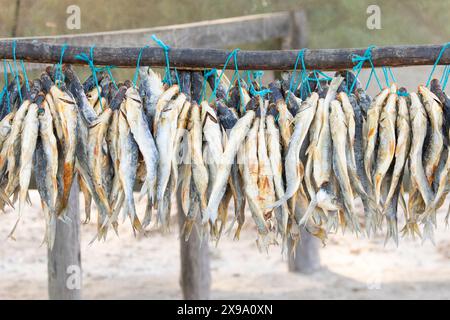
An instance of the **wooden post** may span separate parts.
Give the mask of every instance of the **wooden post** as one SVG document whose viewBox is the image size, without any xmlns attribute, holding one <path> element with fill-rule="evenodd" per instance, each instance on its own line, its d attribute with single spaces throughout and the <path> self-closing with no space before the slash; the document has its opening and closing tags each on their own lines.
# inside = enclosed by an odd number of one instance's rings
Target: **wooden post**
<svg viewBox="0 0 450 320">
<path fill-rule="evenodd" d="M 299 243 L 295 249 L 295 253 L 288 256 L 288 267 L 290 272 L 308 273 L 312 273 L 320 268 L 320 262 L 319 247 L 320 243 L 318 239 L 308 233 L 303 226 L 300 230 L 301 234 L 301 238 Z M 291 12 L 291 21 L 288 36 L 282 40 L 282 49 L 300 49 L 306 47 L 308 33 L 306 12 L 302 11 L 297 11 Z M 288 252 L 291 253 L 293 244 L 292 241 L 288 241 Z"/>
<path fill-rule="evenodd" d="M 320 269 L 320 260 L 319 249 L 320 241 L 316 238 L 307 232 L 303 226 L 301 229 L 301 238 L 300 242 L 295 250 L 295 256 L 291 254 L 289 256 L 288 263 L 288 267 L 290 272 L 295 272 L 307 274 L 310 274 Z M 288 253 L 292 252 L 292 241 L 288 241 Z"/>
<path fill-rule="evenodd" d="M 52 250 L 48 250 L 48 289 L 49 299 L 54 300 L 77 300 L 81 299 L 81 264 L 80 241 L 80 226 L 79 203 L 79 186 L 76 178 L 74 180 L 69 199 L 68 209 L 66 213 L 67 217 L 67 223 L 57 219 L 56 226 L 56 233 L 55 242 Z"/>
<path fill-rule="evenodd" d="M 290 25 L 288 31 L 287 36 L 282 39 L 282 49 L 286 50 L 293 49 L 300 49 L 306 47 L 307 42 L 308 30 L 307 17 L 305 11 L 301 10 L 297 10 L 299 11 L 294 11 L 290 13 Z"/>
<path fill-rule="evenodd" d="M 211 281 L 209 257 L 209 248 L 207 239 L 202 241 L 194 225 L 194 227 L 188 241 L 185 240 L 182 234 L 180 234 L 180 257 L 181 262 L 180 285 L 182 289 L 184 300 L 206 300 L 210 298 L 210 291 Z M 181 202 L 181 195 L 179 190 L 177 193 L 177 206 L 178 218 L 180 229 L 180 233 L 185 220 L 185 216 L 182 209 Z M 200 214 L 196 215 L 200 218 Z"/>
</svg>

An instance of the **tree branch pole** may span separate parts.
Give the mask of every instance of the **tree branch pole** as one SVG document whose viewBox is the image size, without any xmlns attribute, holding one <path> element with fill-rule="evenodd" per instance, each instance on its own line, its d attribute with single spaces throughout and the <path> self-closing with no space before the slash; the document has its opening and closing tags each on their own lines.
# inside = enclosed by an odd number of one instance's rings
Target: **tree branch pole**
<svg viewBox="0 0 450 320">
<path fill-rule="evenodd" d="M 372 51 L 372 60 L 375 67 L 388 66 L 392 67 L 422 65 L 434 65 L 443 45 L 414 45 L 412 46 L 393 46 L 375 47 Z M 299 50 L 283 50 L 249 51 L 243 50 L 238 52 L 238 65 L 241 70 L 293 70 Z M 231 50 L 213 49 L 172 48 L 169 53 L 170 66 L 184 69 L 222 68 Z M 352 59 L 353 54 L 363 55 L 366 48 L 352 49 L 309 49 L 305 51 L 304 59 L 307 68 L 311 70 L 340 70 L 354 67 Z M 35 41 L 16 41 L 16 59 L 22 59 L 27 62 L 54 63 L 59 62 L 62 46 Z M 95 65 L 113 65 L 119 67 L 135 67 L 141 47 L 125 47 L 121 48 L 105 47 L 95 47 L 94 54 Z M 158 66 L 165 66 L 164 51 L 159 47 L 151 47 L 143 49 L 141 65 Z M 67 48 L 63 61 L 72 64 L 84 64 L 86 63 L 75 58 L 77 54 L 84 53 L 89 55 L 89 47 L 72 46 Z M 12 41 L 0 41 L 0 57 L 7 59 L 12 59 Z M 442 65 L 450 64 L 450 50 L 446 50 L 438 63 Z M 227 68 L 232 69 L 235 64 L 228 64 Z M 370 67 L 370 63 L 365 63 L 363 67 Z"/>
<path fill-rule="evenodd" d="M 180 232 L 180 266 L 181 270 L 180 275 L 180 286 L 182 290 L 183 298 L 186 300 L 206 300 L 210 298 L 211 278 L 209 251 L 209 246 L 208 241 L 200 239 L 202 238 L 195 229 L 195 225 L 187 242 L 182 232 L 182 228 L 186 220 L 185 214 L 183 212 L 181 201 L 181 189 L 178 187 L 177 194 L 177 204 L 178 220 Z M 198 202 L 192 201 L 190 205 L 196 206 L 196 210 L 200 210 Z M 201 220 L 199 211 L 197 215 L 198 222 Z"/>
<path fill-rule="evenodd" d="M 80 225 L 79 202 L 79 185 L 75 177 L 70 193 L 66 216 L 68 221 L 56 220 L 56 236 L 53 248 L 48 250 L 48 291 L 49 299 L 54 300 L 77 300 L 81 299 L 81 287 L 82 275 L 81 262 L 80 239 Z"/>
</svg>

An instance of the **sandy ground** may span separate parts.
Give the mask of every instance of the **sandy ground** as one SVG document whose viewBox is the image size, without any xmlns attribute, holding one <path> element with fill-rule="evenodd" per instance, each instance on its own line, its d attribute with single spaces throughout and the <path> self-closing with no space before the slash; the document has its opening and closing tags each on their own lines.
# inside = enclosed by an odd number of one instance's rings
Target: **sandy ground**
<svg viewBox="0 0 450 320">
<path fill-rule="evenodd" d="M 212 288 L 212 298 L 227 299 L 402 299 L 410 298 L 425 299 L 450 299 L 450 231 L 444 227 L 442 213 L 436 236 L 436 247 L 429 242 L 422 244 L 417 240 L 401 239 L 398 249 L 391 242 L 384 247 L 384 235 L 372 239 L 358 238 L 351 234 L 331 236 L 326 247 L 320 250 L 323 268 L 311 276 L 289 273 L 279 247 L 274 247 L 267 253 L 258 251 L 254 242 L 256 233 L 250 218 L 241 235 L 241 240 L 237 242 L 225 236 L 217 247 L 211 246 Z M 180 299 L 181 295 L 178 283 L 179 275 L 179 245 L 177 227 L 173 225 L 173 231 L 166 236 L 154 231 L 148 238 L 134 238 L 127 224 L 122 227 L 120 239 L 111 234 L 107 241 L 88 245 L 95 232 L 94 224 L 82 226 L 82 261 L 84 276 L 83 297 L 89 299 Z M 46 249 L 39 246 L 44 230 L 43 222 L 36 195 L 33 190 L 32 195 L 32 204 L 19 227 L 16 241 L 5 240 L 16 218 L 16 214 L 11 211 L 0 217 L 0 299 L 47 299 Z"/>
</svg>

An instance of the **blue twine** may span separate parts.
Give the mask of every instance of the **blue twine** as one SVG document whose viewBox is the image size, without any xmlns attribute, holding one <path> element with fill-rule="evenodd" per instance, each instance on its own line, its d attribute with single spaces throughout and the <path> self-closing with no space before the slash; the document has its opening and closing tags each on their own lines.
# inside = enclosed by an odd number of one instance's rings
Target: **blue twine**
<svg viewBox="0 0 450 320">
<path fill-rule="evenodd" d="M 320 82 L 323 81 L 331 81 L 332 79 L 332 78 L 323 72 L 319 70 L 313 70 L 314 78 L 308 77 L 306 79 L 308 82 L 308 87 L 309 85 L 309 81 L 313 81 L 316 82 L 320 90 L 321 89 L 322 89 Z M 317 76 L 320 75 L 321 77 L 321 78 Z"/>
<path fill-rule="evenodd" d="M 253 78 L 258 81 L 260 87 L 262 87 L 262 78 L 264 74 L 264 71 L 259 70 L 257 71 L 253 71 Z"/>
<path fill-rule="evenodd" d="M 387 87 L 390 87 L 390 84 L 389 75 L 394 83 L 397 82 L 395 77 L 390 67 L 387 67 L 383 66 L 382 69 L 385 79 Z"/>
<path fill-rule="evenodd" d="M 353 82 L 349 92 L 353 92 L 354 86 L 356 85 L 357 79 L 363 66 L 366 61 L 369 61 L 370 64 L 372 69 L 371 70 L 368 81 L 366 85 L 366 91 L 368 87 L 372 77 L 374 74 L 380 89 L 382 91 L 382 87 L 379 79 L 375 71 L 375 68 L 373 64 L 371 50 L 376 47 L 372 45 L 371 45 L 365 51 L 363 56 L 358 55 L 354 54 L 352 56 L 352 62 L 357 64 L 353 69 L 355 72 L 355 79 Z"/>
<path fill-rule="evenodd" d="M 446 65 L 445 67 L 442 75 L 440 81 L 442 88 L 442 90 L 445 90 L 446 86 L 447 85 L 450 73 L 450 69 L 449 65 Z"/>
<path fill-rule="evenodd" d="M 182 91 L 182 85 L 180 81 L 178 72 L 176 68 L 176 67 L 174 68 L 175 74 L 175 75 L 177 82 L 178 83 L 180 92 Z"/>
<path fill-rule="evenodd" d="M 292 89 L 294 88 L 294 90 L 298 87 L 299 81 L 304 82 L 304 80 L 306 69 L 304 59 L 304 53 L 306 49 L 305 47 L 298 52 L 294 66 L 294 67 L 290 81 L 289 88 L 289 92 L 292 92 Z M 301 59 L 301 64 L 302 68 L 300 73 L 301 77 L 297 80 L 295 80 L 297 73 L 298 64 Z M 286 95 L 285 103 L 286 102 L 287 104 L 288 100 L 288 95 Z M 310 93 L 311 89 L 308 82 L 308 87 Z M 293 87 L 293 83 L 294 84 L 296 85 Z"/>
<path fill-rule="evenodd" d="M 25 82 L 26 88 L 28 92 L 30 91 L 30 87 L 28 78 L 26 70 L 24 64 L 23 60 L 20 60 L 20 61 L 22 72 L 23 73 Z"/>
<path fill-rule="evenodd" d="M 404 91 L 401 91 L 397 90 L 397 95 L 400 96 L 408 97 L 409 95 L 409 93 Z"/>
<path fill-rule="evenodd" d="M 165 71 L 165 75 L 163 81 L 164 83 L 168 83 L 171 87 L 172 85 L 172 81 L 170 71 L 170 65 L 168 53 L 170 49 L 171 48 L 167 45 L 161 40 L 156 37 L 157 36 L 153 34 L 151 37 L 164 51 L 165 60 L 166 64 Z"/>
<path fill-rule="evenodd" d="M 249 70 L 247 72 L 247 77 L 249 84 L 250 88 L 249 89 L 250 93 L 254 96 L 258 95 L 263 98 L 264 98 L 264 96 L 272 92 L 270 89 L 263 89 L 257 90 L 255 89 L 251 78 L 251 74 Z M 255 75 L 256 71 L 255 73 L 254 71 L 253 76 L 255 79 L 256 81 Z M 260 87 L 262 87 L 261 85 L 260 83 Z"/>
<path fill-rule="evenodd" d="M 216 99 L 216 91 L 228 64 L 232 57 L 235 61 L 235 67 L 237 66 L 236 64 L 237 52 L 241 49 L 236 48 L 230 53 L 226 59 L 221 73 L 219 77 L 215 79 L 215 84 L 208 102 L 212 102 L 212 98 Z M 230 81 L 230 86 L 227 91 L 227 95 L 231 87 L 232 82 L 235 77 L 236 73 L 236 70 L 234 74 L 233 73 L 232 81 Z M 240 87 L 240 95 L 242 91 Z M 240 80 L 238 80 L 239 84 L 240 86 Z"/>
<path fill-rule="evenodd" d="M 6 89 L 5 85 L 0 93 L 0 105 L 2 104 L 4 95 L 5 95 L 5 93 L 7 90 L 6 91 L 7 87 Z"/>
<path fill-rule="evenodd" d="M 234 57 L 235 73 L 237 77 L 239 90 L 241 108 L 244 113 L 246 112 L 246 107 L 243 103 L 243 94 L 241 82 L 241 78 L 239 72 L 238 65 L 237 54 L 240 49 L 235 49 L 234 52 Z"/>
<path fill-rule="evenodd" d="M 6 95 L 7 103 L 7 109 L 9 114 L 10 110 L 10 100 L 9 91 L 7 90 L 8 82 L 7 64 L 6 59 L 3 60 L 4 72 L 4 79 L 5 85 L 3 91 L 4 91 L 4 95 Z M 2 96 L 3 98 L 3 95 Z"/>
<path fill-rule="evenodd" d="M 91 70 L 97 89 L 98 93 L 99 98 L 101 94 L 100 89 L 98 81 L 97 74 L 96 74 L 98 70 L 95 66 L 93 60 L 94 62 L 94 51 L 95 45 L 94 45 L 90 47 L 90 53 L 89 57 L 84 53 L 75 56 L 76 59 L 86 62 Z M 101 99 L 99 99 L 101 110 L 103 110 L 102 102 Z"/>
<path fill-rule="evenodd" d="M 442 48 L 434 64 L 427 81 L 426 86 L 428 87 L 431 81 L 432 77 L 433 74 L 442 56 L 446 49 L 450 46 L 450 42 L 447 42 Z"/>
<path fill-rule="evenodd" d="M 21 92 L 21 85 L 19 79 L 19 75 L 17 66 L 16 53 L 16 40 L 13 40 L 12 45 L 13 61 L 15 73 L 15 80 L 18 87 L 18 91 L 21 104 L 23 100 Z"/>
<path fill-rule="evenodd" d="M 390 87 L 389 75 L 388 74 L 387 68 L 383 66 L 382 68 L 382 72 L 383 72 L 387 88 L 388 87 Z"/>
<path fill-rule="evenodd" d="M 215 75 L 216 75 L 217 71 L 218 70 L 214 68 L 208 71 L 206 70 L 204 70 L 204 78 L 202 86 L 202 89 L 200 97 L 201 97 L 200 100 L 202 100 L 197 102 L 199 103 L 204 100 L 204 97 L 206 93 L 206 86 L 207 80 L 210 76 Z"/>
<path fill-rule="evenodd" d="M 345 76 L 346 80 L 345 81 L 346 87 L 345 89 L 348 96 L 350 94 L 349 89 L 348 78 L 349 72 L 350 71 L 346 70 L 346 78 Z"/>
<path fill-rule="evenodd" d="M 107 72 L 111 81 L 117 90 L 118 89 L 119 89 L 117 85 L 111 70 L 116 68 L 116 66 L 106 65 L 108 66 L 99 67 L 101 68 L 96 67 L 96 72 L 100 72 L 105 71 Z"/>
<path fill-rule="evenodd" d="M 139 54 L 137 60 L 135 72 L 133 79 L 133 86 L 137 86 L 136 85 L 138 79 L 139 73 L 140 62 L 142 55 L 142 53 L 144 49 L 150 47 L 148 46 L 144 46 L 144 47 L 140 49 Z"/>
<path fill-rule="evenodd" d="M 227 97 L 229 93 L 229 91 L 230 91 L 233 84 L 234 84 L 237 74 L 236 76 L 236 72 L 234 72 L 230 80 L 230 85 L 227 89 L 226 94 Z"/>
<path fill-rule="evenodd" d="M 397 81 L 393 73 L 391 68 L 389 67 L 387 67 L 388 70 L 391 77 L 394 82 L 398 82 Z"/>
<path fill-rule="evenodd" d="M 66 50 L 68 46 L 69 45 L 65 43 L 62 45 L 59 63 L 58 62 L 55 66 L 54 74 L 55 82 L 59 89 L 61 82 L 64 82 L 64 75 L 62 71 L 62 67 L 63 57 Z"/>
</svg>

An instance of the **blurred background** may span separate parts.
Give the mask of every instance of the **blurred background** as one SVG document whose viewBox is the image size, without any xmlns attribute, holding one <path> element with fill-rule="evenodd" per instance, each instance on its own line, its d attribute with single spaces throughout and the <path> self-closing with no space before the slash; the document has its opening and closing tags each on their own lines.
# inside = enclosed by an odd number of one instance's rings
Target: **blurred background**
<svg viewBox="0 0 450 320">
<path fill-rule="evenodd" d="M 416 1 L 330 0 L 238 0 L 234 1 L 190 0 L 79 1 L 69 0 L 0 0 L 0 38 L 40 36 L 108 31 L 169 25 L 254 14 L 304 9 L 307 17 L 307 48 L 366 47 L 370 45 L 425 44 L 442 44 L 450 40 L 450 26 L 449 22 L 450 0 Z M 212 276 L 212 298 L 276 299 L 333 298 L 450 298 L 450 235 L 442 220 L 448 205 L 443 206 L 435 245 L 411 239 L 401 239 L 398 248 L 392 243 L 384 244 L 384 233 L 368 239 L 350 234 L 338 234 L 330 236 L 326 247 L 320 249 L 322 269 L 310 275 L 288 273 L 286 260 L 278 246 L 268 252 L 259 252 L 255 243 L 255 231 L 249 216 L 240 241 L 233 241 L 231 237 L 223 237 L 217 246 L 210 245 Z M 181 298 L 179 286 L 179 252 L 178 229 L 174 221 L 170 235 L 162 235 L 156 230 L 147 238 L 134 238 L 129 226 L 122 227 L 120 237 L 111 236 L 104 242 L 87 245 L 95 234 L 95 224 L 82 225 L 83 297 L 99 299 L 118 298 L 166 299 Z M 19 226 L 16 241 L 5 240 L 16 219 L 16 214 L 10 210 L 0 217 L 0 299 L 32 298 L 47 299 L 47 279 L 46 248 L 39 245 L 44 233 L 44 224 L 38 198 L 33 190 L 32 204 Z M 399 84 L 413 90 L 427 79 L 431 67 L 394 68 Z M 74 4 L 81 8 L 81 30 L 66 29 L 67 7 Z M 368 5 L 377 4 L 381 10 L 381 30 L 369 30 L 366 25 Z M 245 49 L 280 49 L 280 40 L 273 40 L 262 43 L 232 45 Z M 114 70 L 116 77 L 123 79 L 130 78 L 133 70 Z M 375 95 L 378 86 L 373 81 L 368 92 Z M 367 80 L 368 72 L 363 70 L 360 77 L 363 84 Z M 265 73 L 265 83 L 273 78 L 273 73 Z M 440 76 L 442 68 L 437 68 L 436 75 Z M 79 68 L 87 76 L 88 70 Z"/>
</svg>

